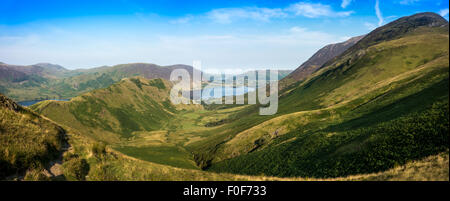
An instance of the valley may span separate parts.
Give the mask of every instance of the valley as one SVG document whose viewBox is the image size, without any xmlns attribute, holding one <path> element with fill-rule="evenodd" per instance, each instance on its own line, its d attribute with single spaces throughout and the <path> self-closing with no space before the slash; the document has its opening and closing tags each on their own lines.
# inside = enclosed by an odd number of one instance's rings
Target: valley
<svg viewBox="0 0 450 201">
<path fill-rule="evenodd" d="M 170 91 L 174 84 L 169 79 L 170 72 L 177 68 L 187 69 L 191 73 L 197 69 L 184 65 L 162 66 L 140 63 L 71 71 L 58 67 L 58 74 L 51 74 L 44 70 L 34 73 L 22 70 L 29 68 L 0 64 L 0 74 L 15 75 L 13 80 L 5 79 L 12 76 L 3 76 L 0 82 L 0 92 L 11 98 L 2 97 L 1 113 L 2 149 L 0 161 L 6 176 L 34 171 L 35 176 L 24 176 L 31 180 L 42 180 L 39 171 L 45 171 L 45 164 L 56 155 L 63 154 L 63 170 L 66 180 L 287 180 L 444 180 L 448 181 L 449 119 L 449 22 L 435 13 L 421 13 L 398 19 L 365 35 L 356 37 L 345 42 L 326 46 L 296 70 L 280 72 L 278 112 L 274 115 L 259 116 L 259 108 L 264 104 L 244 105 L 173 104 L 170 100 Z M 66 99 L 62 101 L 46 100 L 24 108 L 13 101 L 40 99 Z M 34 141 L 29 152 L 14 143 Z M 64 139 L 72 146 L 68 151 L 60 150 Z M 28 157 L 38 160 L 39 167 L 31 167 Z M 27 139 L 45 132 L 42 140 Z M 33 68 L 44 69 L 49 66 L 41 64 Z M 28 133 L 20 135 L 19 129 L 24 129 Z M 37 149 L 45 143 L 47 150 Z M 17 163 L 16 157 L 28 162 Z M 58 138 L 63 132 L 68 139 Z"/>
</svg>

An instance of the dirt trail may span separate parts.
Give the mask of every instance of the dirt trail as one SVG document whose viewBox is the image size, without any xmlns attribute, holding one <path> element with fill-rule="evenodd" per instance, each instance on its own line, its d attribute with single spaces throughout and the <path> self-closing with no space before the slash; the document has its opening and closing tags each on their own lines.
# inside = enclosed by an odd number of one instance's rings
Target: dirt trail
<svg viewBox="0 0 450 201">
<path fill-rule="evenodd" d="M 62 165 L 63 161 L 63 157 L 64 153 L 72 149 L 71 145 L 68 142 L 67 135 L 65 131 L 64 130 L 63 137 L 63 141 L 60 154 L 59 154 L 58 158 L 52 161 L 50 161 L 44 171 L 44 174 L 52 180 L 65 180 L 65 178 L 63 174 L 63 169 Z"/>
</svg>

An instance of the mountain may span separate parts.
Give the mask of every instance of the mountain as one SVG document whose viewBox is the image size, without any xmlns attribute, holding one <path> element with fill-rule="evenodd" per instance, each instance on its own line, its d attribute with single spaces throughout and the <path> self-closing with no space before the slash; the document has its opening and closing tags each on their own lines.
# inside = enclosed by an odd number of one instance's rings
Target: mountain
<svg viewBox="0 0 450 201">
<path fill-rule="evenodd" d="M 4 64 L 0 64 L 0 92 L 3 93 L 16 100 L 22 100 L 22 97 L 26 98 L 27 97 L 32 96 L 36 98 L 37 94 L 43 94 L 43 92 L 39 92 L 39 89 L 44 88 L 43 86 L 47 84 L 50 79 L 52 79 L 53 75 L 47 73 L 48 71 L 44 67 L 34 66 L 21 66 Z"/>
<path fill-rule="evenodd" d="M 361 36 L 354 37 L 344 42 L 335 44 L 328 45 L 318 51 L 309 59 L 280 82 L 280 88 L 282 89 L 294 83 L 305 79 L 324 65 L 331 63 L 333 61 L 330 61 L 346 51 L 355 51 L 378 43 L 386 40 L 390 40 L 402 37 L 418 27 L 424 26 L 433 27 L 448 27 L 448 22 L 443 18 L 441 16 L 434 13 L 421 13 L 408 17 L 404 17 L 386 25 L 378 28 L 371 33 L 369 37 Z"/>
<path fill-rule="evenodd" d="M 38 63 L 31 66 L 37 68 L 42 71 L 42 73 L 46 76 L 44 77 L 56 78 L 70 76 L 71 74 L 69 70 L 59 65 L 47 63 Z"/>
<path fill-rule="evenodd" d="M 32 65 L 27 66 L 15 65 L 10 65 L 2 63 L 0 65 L 1 69 L 0 73 L 1 77 L 0 76 L 1 79 L 5 79 L 5 73 L 8 71 L 14 71 L 22 73 L 28 76 L 38 76 L 44 78 L 56 78 L 62 76 L 66 73 L 70 71 L 61 66 L 48 63 L 40 63 Z M 16 80 L 18 80 L 14 77 L 10 79 Z"/>
<path fill-rule="evenodd" d="M 346 51 L 346 53 L 353 52 L 360 50 L 360 49 L 369 47 L 388 40 L 392 40 L 400 38 L 408 35 L 413 32 L 427 31 L 431 28 L 436 27 L 440 27 L 448 31 L 448 21 L 436 13 L 428 12 L 420 13 L 410 16 L 401 18 L 383 26 L 379 27 L 373 31 L 368 35 L 362 39 L 356 44 Z"/>
<path fill-rule="evenodd" d="M 350 39 L 344 42 L 333 44 L 328 45 L 324 47 L 318 51 L 310 58 L 296 69 L 288 75 L 282 80 L 280 82 L 280 88 L 284 88 L 298 81 L 302 81 L 310 75 L 319 69 L 324 64 L 331 59 L 341 54 L 349 48 L 355 44 L 365 36 L 357 36 Z"/>
<path fill-rule="evenodd" d="M 19 105 L 10 99 L 1 94 L 0 95 L 0 179 L 5 179 L 5 177 L 15 174 L 18 175 L 28 172 L 39 171 L 46 167 L 48 162 L 58 157 L 61 151 L 64 141 L 64 129 L 52 122 Z"/>
<path fill-rule="evenodd" d="M 159 66 L 154 64 L 136 63 L 131 64 L 123 64 L 110 67 L 103 67 L 86 70 L 81 74 L 62 79 L 50 84 L 50 88 L 57 93 L 60 97 L 70 98 L 96 89 L 105 88 L 119 81 L 124 78 L 128 78 L 138 76 L 148 79 L 154 79 L 161 78 L 169 81 L 171 72 L 175 69 L 185 69 L 192 75 L 194 68 L 186 65 L 181 65 Z"/>
<path fill-rule="evenodd" d="M 0 79 L 3 81 L 15 82 L 19 82 L 27 79 L 28 74 L 24 72 L 9 65 L 5 64 L 0 64 Z"/>
<path fill-rule="evenodd" d="M 40 99 L 68 99 L 95 89 L 104 88 L 109 86 L 114 83 L 119 81 L 123 78 L 139 76 L 149 79 L 160 78 L 168 80 L 173 69 L 185 69 L 192 75 L 193 70 L 192 66 L 182 65 L 160 66 L 153 64 L 138 63 L 117 65 L 112 67 L 101 67 L 84 70 L 68 70 L 58 65 L 43 63 L 27 66 L 0 64 L 0 91 L 4 93 L 15 100 L 20 101 Z"/>
<path fill-rule="evenodd" d="M 164 180 L 175 178 L 191 178 L 195 175 L 195 180 L 212 179 L 218 180 L 242 174 L 249 175 L 253 178 L 277 179 L 281 177 L 327 179 L 373 179 L 408 178 L 408 172 L 414 169 L 414 179 L 425 178 L 436 180 L 448 180 L 448 174 L 449 122 L 449 38 L 448 22 L 433 13 L 422 13 L 400 19 L 377 29 L 366 35 L 355 44 L 339 55 L 327 61 L 302 81 L 295 82 L 279 94 L 278 113 L 271 116 L 259 116 L 259 104 L 223 108 L 205 107 L 201 105 L 173 105 L 168 99 L 172 83 L 162 79 L 148 79 L 140 77 L 123 78 L 106 87 L 86 92 L 68 101 L 43 101 L 29 108 L 78 134 L 71 138 L 75 147 L 74 152 L 87 160 L 93 169 L 89 174 L 90 179 L 112 180 L 117 179 Z M 123 76 L 129 76 L 137 71 L 115 66 L 99 68 L 65 80 L 69 87 L 74 87 L 73 83 L 91 83 L 82 90 L 88 90 Z M 96 141 L 93 146 L 88 146 L 83 137 Z M 108 149 L 103 148 L 95 143 L 104 143 Z M 140 64 L 133 67 L 139 69 Z"/>
<path fill-rule="evenodd" d="M 448 23 L 438 15 L 430 13 L 422 13 L 400 19 L 377 29 L 367 35 L 356 44 L 337 57 L 329 61 L 303 82 L 299 82 L 280 94 L 278 112 L 275 117 L 258 116 L 258 105 L 246 107 L 221 122 L 227 122 L 211 132 L 220 134 L 190 145 L 192 150 L 196 150 L 196 158 L 203 167 L 212 171 L 260 175 L 323 177 L 335 177 L 383 171 L 398 164 L 404 164 L 409 160 L 414 160 L 448 150 L 448 73 L 449 68 Z"/>
<path fill-rule="evenodd" d="M 59 65 L 48 63 L 39 63 L 32 66 L 38 66 L 49 70 L 60 71 L 68 71 L 67 69 Z"/>
<path fill-rule="evenodd" d="M 133 136 L 133 132 L 158 130 L 167 125 L 169 119 L 177 113 L 179 109 L 194 108 L 196 106 L 174 105 L 169 100 L 170 89 L 172 85 L 169 81 L 162 79 L 154 79 L 150 80 L 140 77 L 134 77 L 132 78 L 125 78 L 118 82 L 106 88 L 94 90 L 77 97 L 73 98 L 69 101 L 44 101 L 32 106 L 32 109 L 64 125 L 92 133 L 92 137 L 108 142 L 112 142 L 121 138 L 128 138 Z"/>
<path fill-rule="evenodd" d="M 181 115 L 190 113 L 202 109 L 201 105 L 173 105 L 169 99 L 172 83 L 164 79 L 153 79 L 149 80 L 141 77 L 125 78 L 105 89 L 98 89 L 73 98 L 69 101 L 44 101 L 31 106 L 30 108 L 62 125 L 78 131 L 84 135 L 112 146 L 132 156 L 143 157 L 147 160 L 176 166 L 196 169 L 194 162 L 190 160 L 188 152 L 172 140 L 178 141 L 174 133 L 178 128 L 183 126 Z M 150 152 L 162 156 L 156 157 L 144 155 L 140 152 Z M 148 142 L 152 147 L 145 146 Z M 184 133 L 184 137 L 189 136 Z"/>
</svg>

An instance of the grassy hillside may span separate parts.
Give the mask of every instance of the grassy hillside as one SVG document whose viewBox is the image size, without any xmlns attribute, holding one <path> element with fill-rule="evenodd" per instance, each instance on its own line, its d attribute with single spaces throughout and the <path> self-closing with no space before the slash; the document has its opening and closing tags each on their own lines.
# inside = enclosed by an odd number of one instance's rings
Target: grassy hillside
<svg viewBox="0 0 450 201">
<path fill-rule="evenodd" d="M 346 41 L 340 43 L 332 44 L 326 46 L 322 48 L 296 69 L 284 78 L 279 82 L 279 89 L 283 89 L 288 86 L 297 82 L 302 81 L 319 69 L 327 62 L 335 57 L 339 56 L 341 54 L 349 48 L 356 44 L 356 43 L 365 36 L 358 36 L 350 39 Z"/>
<path fill-rule="evenodd" d="M 439 25 L 436 27 L 418 26 L 390 40 L 378 41 L 375 45 L 356 51 L 350 51 L 341 56 L 332 63 L 317 72 L 305 81 L 292 88 L 284 90 L 280 98 L 278 118 L 257 116 L 257 106 L 248 107 L 224 122 L 232 122 L 225 124 L 213 131 L 218 134 L 190 146 L 191 150 L 196 150 L 198 163 L 208 166 L 212 164 L 211 170 L 241 173 L 280 175 L 320 176 L 324 177 L 354 174 L 360 171 L 378 171 L 393 167 L 393 163 L 386 166 L 375 166 L 366 170 L 350 169 L 346 172 L 340 172 L 334 165 L 318 172 L 305 172 L 295 165 L 289 166 L 287 161 L 313 160 L 320 155 L 309 155 L 305 158 L 299 158 L 306 150 L 298 152 L 303 146 L 300 137 L 308 136 L 309 147 L 323 140 L 333 146 L 337 141 L 329 141 L 328 136 L 319 134 L 326 129 L 332 137 L 339 127 L 349 130 L 356 129 L 372 129 L 382 123 L 410 115 L 418 118 L 435 105 L 439 105 L 439 111 L 448 116 L 445 110 L 448 104 L 448 27 Z M 278 147 L 259 153 L 258 152 L 272 146 L 272 143 L 284 144 L 297 151 L 290 156 L 284 152 L 274 154 Z M 439 148 L 430 153 L 424 151 L 424 155 L 436 153 L 449 144 L 427 144 Z M 445 122 L 425 118 L 423 124 L 433 123 L 445 126 Z M 440 142 L 435 139 L 445 139 L 445 132 L 438 131 L 433 143 Z M 220 163 L 216 162 L 248 153 L 252 154 Z M 380 163 L 385 164 L 389 156 L 379 157 Z M 356 142 L 356 138 L 348 139 L 347 143 Z M 276 154 L 282 161 L 269 157 Z M 311 148 L 318 153 L 324 150 Z M 404 155 L 407 160 L 416 158 Z M 397 158 L 399 164 L 406 162 Z M 344 165 L 344 160 L 335 162 Z M 319 141 L 309 141 L 317 137 Z M 361 132 L 355 136 L 363 137 Z M 261 165 L 252 165 L 254 162 Z M 260 158 L 268 155 L 268 158 Z"/>
<path fill-rule="evenodd" d="M 119 81 L 124 78 L 128 78 L 138 76 L 150 79 L 163 78 L 161 79 L 169 80 L 172 70 L 177 69 L 185 69 L 192 74 L 193 69 L 191 66 L 183 65 L 159 66 L 154 64 L 138 63 L 134 63 L 130 64 L 122 64 L 110 67 L 104 67 L 91 69 L 79 72 L 82 74 L 62 79 L 50 84 L 49 88 L 53 90 L 63 97 L 74 97 L 92 90 L 101 88 L 105 88 Z"/>
<path fill-rule="evenodd" d="M 355 177 L 355 180 L 359 180 L 359 179 L 371 181 L 448 181 L 449 175 L 449 171 L 448 167 L 449 161 L 449 156 L 448 151 L 440 154 L 427 157 L 421 160 L 417 161 L 410 162 L 402 166 L 399 166 L 384 172 L 377 173 L 357 176 L 347 177 L 348 178 Z"/>
<path fill-rule="evenodd" d="M 233 174 L 244 174 L 255 175 L 251 179 L 272 178 L 260 175 L 295 178 L 336 178 L 345 180 L 384 179 L 412 179 L 416 178 L 439 179 L 448 174 L 448 166 L 443 168 L 442 155 L 437 155 L 448 150 L 449 106 L 449 43 L 448 22 L 438 15 L 430 13 L 422 13 L 397 20 L 370 33 L 339 56 L 332 59 L 304 80 L 291 85 L 280 92 L 278 113 L 273 116 L 262 116 L 258 114 L 260 105 L 252 105 L 228 107 L 176 106 L 169 103 L 168 96 L 171 84 L 161 79 L 128 78 L 106 88 L 86 93 L 67 102 L 46 101 L 30 107 L 84 137 L 89 137 L 95 142 L 106 143 L 109 154 L 81 144 L 75 154 L 80 156 L 67 159 L 78 161 L 84 158 L 91 167 L 89 179 L 149 179 L 164 180 L 171 173 L 184 179 L 201 178 L 197 180 L 241 178 Z M 408 176 L 411 169 L 436 167 L 429 174 L 421 169 L 415 177 Z M 438 159 L 438 165 L 429 164 Z M 209 170 L 204 172 L 197 169 Z"/>
<path fill-rule="evenodd" d="M 60 66 L 56 65 L 42 63 L 30 66 L 20 66 L 0 64 L 0 91 L 5 93 L 9 97 L 17 101 L 31 100 L 60 99 L 68 99 L 99 88 L 105 88 L 119 81 L 124 78 L 139 76 L 149 79 L 162 78 L 168 80 L 173 69 L 185 69 L 192 74 L 193 69 L 191 66 L 183 65 L 160 66 L 153 64 L 140 63 L 124 64 L 108 67 L 102 67 L 85 70 L 67 70 Z"/>
<path fill-rule="evenodd" d="M 11 65 L 1 63 L 0 66 L 0 92 L 17 101 L 41 99 L 56 98 L 60 98 L 59 94 L 49 88 L 49 87 L 55 80 L 76 75 L 73 71 L 68 70 L 61 66 L 47 63 L 41 63 L 27 66 Z"/>
<path fill-rule="evenodd" d="M 64 136 L 65 130 L 46 119 L 41 117 L 33 112 L 21 107 L 11 100 L 0 94 L 0 179 L 5 179 L 5 177 L 15 174 L 18 175 L 23 174 L 27 171 L 40 171 L 46 166 L 48 162 L 56 158 L 60 153 L 62 145 L 64 142 Z"/>
<path fill-rule="evenodd" d="M 272 142 L 268 147 L 262 150 L 211 165 L 211 170 L 256 175 L 263 174 L 268 175 L 314 177 L 335 177 L 375 172 L 386 170 L 400 164 L 404 164 L 410 160 L 415 160 L 444 151 L 448 148 L 448 102 L 436 104 L 424 112 L 411 114 L 389 121 L 370 126 L 360 126 L 356 124 L 347 122 L 329 127 L 315 132 L 310 132 L 298 130 L 288 133 Z M 348 129 L 353 126 L 357 129 Z"/>
<path fill-rule="evenodd" d="M 90 92 L 66 102 L 50 101 L 45 101 L 30 107 L 34 110 L 52 119 L 59 119 L 59 122 L 81 130 L 88 130 L 92 129 L 92 135 L 99 139 L 112 142 L 116 138 L 128 138 L 132 137 L 132 132 L 137 131 L 150 131 L 157 130 L 164 126 L 177 110 L 170 102 L 168 98 L 171 84 L 163 79 L 148 80 L 138 77 L 125 79 L 104 89 L 100 89 Z M 107 135 L 112 134 L 117 134 L 113 139 L 109 139 L 93 131 L 96 130 Z"/>
<path fill-rule="evenodd" d="M 196 169 L 195 163 L 191 159 L 191 154 L 179 145 L 194 135 L 190 132 L 177 134 L 177 130 L 189 127 L 189 114 L 201 109 L 201 105 L 173 105 L 169 99 L 169 94 L 172 84 L 166 80 L 160 79 L 149 80 L 139 77 L 127 78 L 107 88 L 95 90 L 66 102 L 50 101 L 44 101 L 30 107 L 35 111 L 49 118 L 53 119 L 60 124 L 74 129 L 92 138 L 112 146 L 122 152 L 141 159 L 177 166 Z M 181 124 L 182 120 L 187 123 Z"/>
<path fill-rule="evenodd" d="M 448 181 L 448 174 L 449 170 L 448 163 L 448 151 L 419 160 L 409 162 L 402 166 L 398 166 L 387 171 L 368 174 L 355 175 L 329 179 L 320 179 L 308 177 L 293 177 L 285 178 L 281 177 L 259 176 L 253 176 L 223 173 L 219 173 L 197 170 L 180 168 L 146 161 L 134 158 L 109 148 L 104 149 L 99 151 L 97 141 L 82 134 L 75 130 L 68 128 L 69 141 L 73 148 L 64 157 L 67 161 L 75 155 L 82 160 L 87 162 L 88 170 L 79 179 L 67 177 L 72 174 L 73 170 L 68 167 L 64 169 L 64 173 L 68 179 L 77 180 L 103 181 L 107 180 L 112 181 L 118 180 L 135 181 L 315 181 L 319 180 L 334 181 L 391 180 L 398 181 L 411 180 L 434 181 L 439 180 Z"/>
</svg>

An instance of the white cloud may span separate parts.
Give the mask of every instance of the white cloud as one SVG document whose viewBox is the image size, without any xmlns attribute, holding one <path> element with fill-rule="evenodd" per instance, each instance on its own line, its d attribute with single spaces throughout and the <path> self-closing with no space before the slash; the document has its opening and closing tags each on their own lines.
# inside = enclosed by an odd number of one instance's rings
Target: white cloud
<svg viewBox="0 0 450 201">
<path fill-rule="evenodd" d="M 345 17 L 351 15 L 354 11 L 337 12 L 332 9 L 331 6 L 318 3 L 314 4 L 315 3 L 298 2 L 300 3 L 293 4 L 286 9 L 287 10 L 293 12 L 294 12 L 294 14 L 298 16 L 302 16 L 310 18 L 325 17 Z"/>
<path fill-rule="evenodd" d="M 280 33 L 218 35 L 182 36 L 160 36 L 157 43 L 153 45 L 153 49 L 157 50 L 159 55 L 157 63 L 164 64 L 168 62 L 174 63 L 191 63 L 193 58 L 202 60 L 204 69 L 217 68 L 241 68 L 245 69 L 260 68 L 280 68 L 278 69 L 294 68 L 309 57 L 316 51 L 325 45 L 342 41 L 346 38 L 328 33 L 311 30 L 301 27 L 293 27 Z M 152 55 L 150 51 L 148 55 Z"/>
<path fill-rule="evenodd" d="M 419 2 L 419 0 L 403 0 L 399 2 L 400 4 L 405 5 L 411 5 L 417 3 L 415 2 Z"/>
<path fill-rule="evenodd" d="M 207 13 L 208 17 L 216 22 L 221 23 L 230 23 L 235 20 L 240 19 L 248 19 L 260 21 L 269 21 L 273 18 L 282 18 L 288 16 L 282 9 L 276 8 L 272 9 L 268 8 L 248 7 L 246 8 L 227 8 L 215 9 Z"/>
<path fill-rule="evenodd" d="M 104 27 L 99 23 L 89 21 L 89 23 L 77 22 L 76 26 L 61 24 L 61 29 L 50 29 L 39 25 L 38 29 L 29 28 L 28 32 L 20 31 L 21 35 L 16 35 L 23 27 L 6 27 L 10 34 L 2 33 L 0 37 L 0 60 L 5 63 L 20 64 L 31 64 L 41 62 L 56 63 L 69 68 L 86 68 L 105 65 L 113 65 L 122 63 L 145 62 L 166 65 L 181 63 L 186 64 L 191 64 L 193 59 L 199 59 L 203 61 L 204 67 L 227 68 L 285 68 L 294 68 L 310 57 L 313 53 L 327 44 L 340 42 L 346 39 L 338 34 L 312 30 L 302 27 L 290 27 L 283 30 L 274 30 L 269 27 L 263 27 L 262 31 L 256 31 L 222 32 L 213 28 L 223 26 L 212 23 L 200 31 L 188 32 L 166 31 L 157 27 L 149 26 L 152 22 L 147 16 L 137 15 L 140 24 L 130 23 L 130 29 L 114 31 L 116 27 L 114 23 Z M 241 19 L 267 22 L 276 19 L 299 16 L 312 17 L 331 17 L 348 16 L 347 12 L 337 12 L 328 5 L 318 4 L 298 3 L 291 6 L 280 8 L 260 8 L 254 7 L 217 9 L 201 15 L 190 15 L 170 21 L 166 23 L 179 24 L 191 23 L 197 20 L 213 20 L 220 23 L 230 23 Z M 78 24 L 83 25 L 83 29 L 79 28 Z M 118 25 L 123 25 L 121 21 Z"/>
<path fill-rule="evenodd" d="M 185 24 L 190 22 L 194 17 L 191 15 L 189 15 L 187 16 L 173 20 L 169 21 L 169 23 L 174 24 Z"/>
<path fill-rule="evenodd" d="M 352 1 L 353 0 L 342 0 L 341 7 L 345 9 Z"/>
<path fill-rule="evenodd" d="M 439 14 L 443 17 L 447 16 L 449 13 L 449 9 L 447 8 L 448 9 L 443 9 L 439 11 Z"/>
<path fill-rule="evenodd" d="M 382 26 L 384 22 L 384 21 L 381 10 L 380 11 L 379 4 L 379 0 L 376 0 L 375 8 L 377 19 L 378 17 L 379 23 L 378 21 L 378 26 Z"/>
<path fill-rule="evenodd" d="M 69 68 L 86 68 L 107 65 L 113 65 L 123 63 L 142 62 L 155 63 L 161 65 L 167 65 L 180 63 L 185 64 L 191 64 L 194 59 L 202 60 L 204 68 L 239 68 L 243 69 L 262 68 L 276 68 L 280 69 L 295 68 L 323 46 L 332 43 L 340 42 L 346 39 L 341 36 L 319 31 L 312 30 L 302 27 L 292 27 L 278 32 L 244 33 L 189 35 L 174 33 L 148 36 L 144 39 L 140 37 L 131 37 L 121 41 L 116 35 L 108 35 L 100 37 L 93 35 L 73 35 L 65 33 L 54 33 L 48 36 L 46 30 L 32 35 L 0 37 L 0 60 L 5 63 L 18 64 L 30 64 L 42 62 L 56 63 Z M 69 40 L 71 45 L 66 45 Z"/>
<path fill-rule="evenodd" d="M 375 24 L 367 22 L 365 22 L 364 25 L 367 29 L 371 31 L 377 28 L 377 26 Z"/>
<path fill-rule="evenodd" d="M 345 17 L 351 15 L 354 11 L 346 11 L 338 12 L 333 10 L 330 5 L 328 5 L 317 3 L 318 4 L 303 2 L 299 2 L 289 6 L 285 8 L 262 8 L 256 7 L 234 8 L 225 8 L 215 9 L 207 13 L 206 16 L 216 22 L 221 23 L 227 24 L 239 19 L 248 19 L 267 22 L 275 18 L 283 18 L 293 16 L 302 16 L 310 18 L 325 17 Z M 345 0 L 341 3 L 346 7 L 353 0 Z"/>
</svg>

